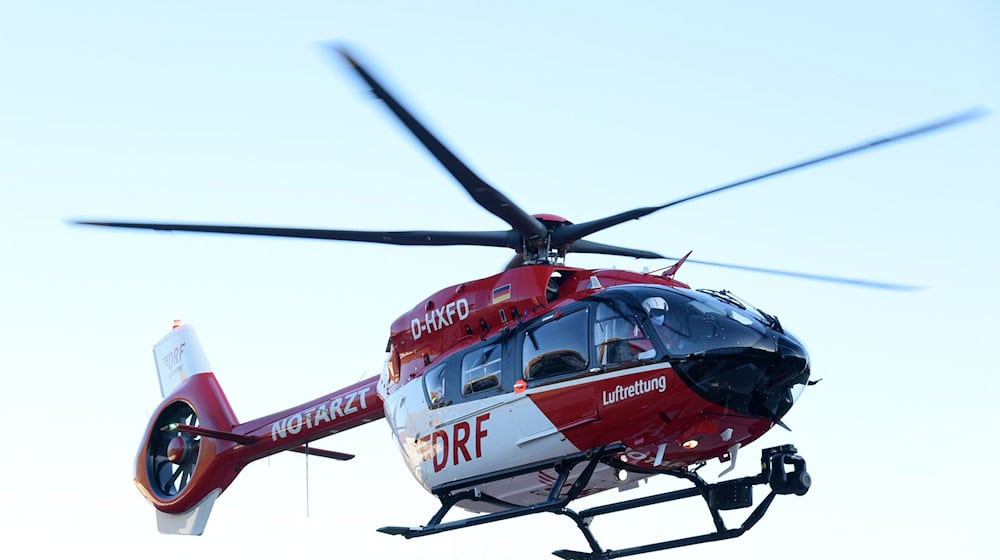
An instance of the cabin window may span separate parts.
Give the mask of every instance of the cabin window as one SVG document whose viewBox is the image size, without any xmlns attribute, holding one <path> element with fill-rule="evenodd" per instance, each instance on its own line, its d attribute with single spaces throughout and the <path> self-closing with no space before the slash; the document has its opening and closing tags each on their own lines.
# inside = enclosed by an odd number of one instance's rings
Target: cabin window
<svg viewBox="0 0 1000 560">
<path fill-rule="evenodd" d="M 626 364 L 655 357 L 656 352 L 652 343 L 634 317 L 627 317 L 606 303 L 600 303 L 595 307 L 594 328 L 594 340 L 597 359 L 600 365 L 604 367 Z"/>
<path fill-rule="evenodd" d="M 398 384 L 400 380 L 400 370 L 399 355 L 392 346 L 391 339 L 387 345 L 387 353 L 386 366 L 389 381 L 394 384 Z"/>
<path fill-rule="evenodd" d="M 445 363 L 436 366 L 423 375 L 430 409 L 446 405 L 445 399 Z"/>
<path fill-rule="evenodd" d="M 492 389 L 497 389 L 500 385 L 501 357 L 501 348 L 499 344 L 492 345 L 470 351 L 462 360 L 462 394 L 466 396 Z"/>
<path fill-rule="evenodd" d="M 589 359 L 588 312 L 585 308 L 561 317 L 556 317 L 525 333 L 523 337 L 522 350 L 522 367 L 523 377 L 527 380 L 543 379 L 583 371 L 588 367 Z"/>
</svg>

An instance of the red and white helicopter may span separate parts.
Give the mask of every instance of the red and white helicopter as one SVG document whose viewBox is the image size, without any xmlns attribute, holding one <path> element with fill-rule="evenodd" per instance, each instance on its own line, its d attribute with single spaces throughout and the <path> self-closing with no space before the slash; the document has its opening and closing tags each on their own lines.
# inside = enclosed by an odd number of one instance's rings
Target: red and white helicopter
<svg viewBox="0 0 1000 560">
<path fill-rule="evenodd" d="M 695 290 L 674 278 L 687 256 L 659 273 L 574 268 L 563 263 L 571 252 L 663 259 L 658 253 L 583 240 L 591 234 L 690 200 L 969 120 L 982 112 L 977 109 L 654 206 L 643 207 L 576 225 L 554 214 L 531 215 L 481 179 L 439 141 L 342 47 L 331 47 L 481 206 L 512 226 L 504 231 L 367 231 L 81 220 L 79 224 L 145 229 L 328 239 L 404 245 L 469 245 L 511 248 L 517 255 L 502 273 L 444 288 L 423 300 L 392 322 L 382 373 L 292 408 L 242 423 L 233 411 L 190 325 L 178 325 L 153 348 L 163 397 L 146 428 L 135 463 L 135 484 L 155 508 L 161 533 L 202 534 L 214 502 L 248 463 L 287 450 L 347 461 L 352 455 L 313 448 L 308 443 L 383 418 L 390 424 L 406 466 L 422 486 L 441 500 L 441 506 L 424 526 L 385 526 L 378 531 L 411 538 L 542 512 L 557 513 L 572 518 L 592 550 L 554 552 L 563 559 L 614 558 L 741 536 L 761 519 L 777 494 L 805 494 L 811 485 L 805 462 L 792 445 L 763 449 L 759 475 L 708 483 L 694 471 L 713 458 L 734 465 L 739 451 L 778 424 L 810 381 L 810 361 L 804 346 L 775 318 L 725 291 Z M 617 550 L 604 550 L 588 525 L 598 516 L 696 496 L 704 500 L 716 527 L 715 532 Z M 655 474 L 688 480 L 692 487 L 577 511 L 569 507 L 575 499 L 610 489 L 626 489 Z M 690 260 L 696 262 L 885 289 L 906 289 L 899 285 Z M 737 528 L 727 528 L 720 511 L 753 507 L 752 489 L 763 484 L 771 490 Z M 457 520 L 444 520 L 454 506 L 476 513 Z"/>
</svg>

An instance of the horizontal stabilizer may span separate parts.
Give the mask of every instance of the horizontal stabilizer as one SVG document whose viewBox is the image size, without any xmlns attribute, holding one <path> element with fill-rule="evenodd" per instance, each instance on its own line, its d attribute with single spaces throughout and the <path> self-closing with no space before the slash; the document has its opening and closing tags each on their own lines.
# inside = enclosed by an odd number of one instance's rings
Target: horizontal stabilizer
<svg viewBox="0 0 1000 560">
<path fill-rule="evenodd" d="M 243 445 L 249 445 L 257 442 L 260 438 L 238 434 L 226 431 L 216 430 L 184 424 L 172 423 L 159 428 L 161 432 L 173 431 L 214 438 L 237 443 Z"/>
<path fill-rule="evenodd" d="M 353 459 L 356 455 L 351 454 L 327 450 L 311 447 L 301 446 L 301 447 L 289 449 L 289 451 L 310 455 L 314 455 L 326 458 L 344 461 Z"/>
</svg>

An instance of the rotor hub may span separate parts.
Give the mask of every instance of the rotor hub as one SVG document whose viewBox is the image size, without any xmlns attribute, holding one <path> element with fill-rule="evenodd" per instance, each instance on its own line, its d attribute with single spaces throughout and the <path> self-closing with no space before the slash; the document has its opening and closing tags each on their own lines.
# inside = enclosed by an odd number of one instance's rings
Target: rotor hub
<svg viewBox="0 0 1000 560">
<path fill-rule="evenodd" d="M 171 439 L 167 446 L 166 455 L 167 459 L 172 463 L 177 464 L 181 464 L 187 454 L 189 446 L 187 439 L 181 435 L 177 435 Z"/>
</svg>

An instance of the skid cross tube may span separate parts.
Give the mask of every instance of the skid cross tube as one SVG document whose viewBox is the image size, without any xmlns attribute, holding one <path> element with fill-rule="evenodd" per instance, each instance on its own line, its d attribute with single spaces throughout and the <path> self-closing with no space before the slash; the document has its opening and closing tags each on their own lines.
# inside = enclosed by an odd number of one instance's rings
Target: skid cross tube
<svg viewBox="0 0 1000 560">
<path fill-rule="evenodd" d="M 440 498 L 442 505 L 426 525 L 418 527 L 387 526 L 377 529 L 383 533 L 402 536 L 408 539 L 543 512 L 559 512 L 583 491 L 589 483 L 594 471 L 599 464 L 607 462 L 610 456 L 623 452 L 626 448 L 621 444 L 615 444 L 569 455 L 553 460 L 534 463 L 481 476 L 466 479 L 433 488 L 432 492 Z M 473 486 L 536 472 L 546 468 L 556 469 L 558 477 L 546 501 L 525 506 L 510 503 L 482 493 Z M 444 516 L 458 503 L 465 500 L 483 502 L 509 508 L 502 511 L 483 514 L 474 517 L 443 523 Z M 586 462 L 585 466 L 575 483 L 571 486 L 564 497 L 560 497 L 572 471 L 578 464 Z"/>
</svg>

